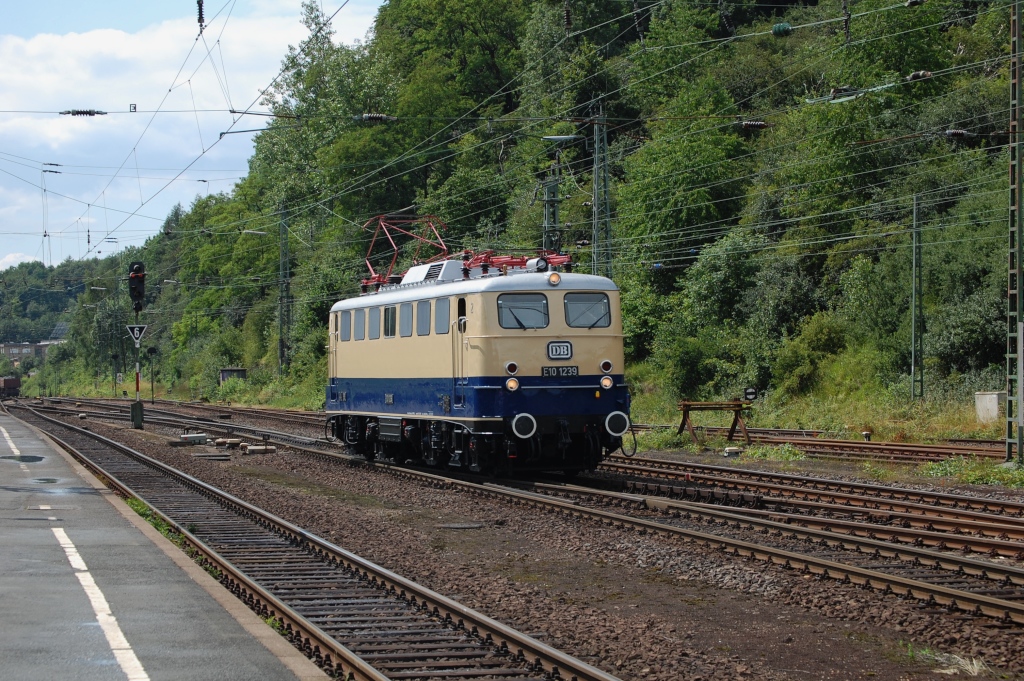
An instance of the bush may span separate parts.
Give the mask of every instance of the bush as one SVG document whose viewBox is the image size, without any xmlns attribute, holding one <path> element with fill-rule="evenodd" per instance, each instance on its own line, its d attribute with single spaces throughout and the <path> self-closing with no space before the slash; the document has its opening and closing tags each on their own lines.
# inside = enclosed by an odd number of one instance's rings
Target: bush
<svg viewBox="0 0 1024 681">
<path fill-rule="evenodd" d="M 784 342 L 777 355 L 773 371 L 773 378 L 780 391 L 793 395 L 805 393 L 815 386 L 820 376 L 820 366 L 823 360 L 844 350 L 846 346 L 845 330 L 841 321 L 829 312 L 819 312 L 805 322 L 799 335 Z"/>
<path fill-rule="evenodd" d="M 731 333 L 725 329 L 717 327 L 705 327 L 698 332 L 696 336 L 664 334 L 658 352 L 660 363 L 668 379 L 667 383 L 678 397 L 691 399 L 702 399 L 712 396 L 736 372 L 730 366 L 729 340 Z"/>
</svg>

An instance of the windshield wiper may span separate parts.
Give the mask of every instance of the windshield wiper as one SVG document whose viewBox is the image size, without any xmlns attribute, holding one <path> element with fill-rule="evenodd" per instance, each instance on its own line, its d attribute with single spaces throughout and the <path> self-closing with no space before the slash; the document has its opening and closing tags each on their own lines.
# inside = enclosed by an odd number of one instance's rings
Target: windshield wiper
<svg viewBox="0 0 1024 681">
<path fill-rule="evenodd" d="M 505 309 L 507 309 L 522 330 L 526 330 L 527 328 L 523 322 L 519 318 L 515 313 L 514 308 L 509 307 Z"/>
<path fill-rule="evenodd" d="M 593 329 L 597 324 L 605 319 L 608 315 L 609 310 L 606 310 L 600 317 L 596 319 L 594 323 L 589 326 L 588 329 L 589 330 Z"/>
<path fill-rule="evenodd" d="M 604 300 L 599 300 L 590 304 L 585 308 L 571 320 L 568 321 L 570 326 L 578 328 L 576 323 L 582 320 L 584 316 L 590 312 L 595 307 L 599 305 L 604 305 L 606 301 Z M 601 318 L 602 319 L 607 312 L 607 308 Z M 592 326 L 587 328 L 593 328 Z"/>
</svg>

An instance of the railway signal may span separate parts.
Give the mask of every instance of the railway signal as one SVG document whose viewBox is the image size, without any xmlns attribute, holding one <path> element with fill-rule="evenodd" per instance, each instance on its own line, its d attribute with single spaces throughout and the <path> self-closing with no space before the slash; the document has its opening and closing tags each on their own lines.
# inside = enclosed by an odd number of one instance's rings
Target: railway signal
<svg viewBox="0 0 1024 681">
<path fill-rule="evenodd" d="M 144 285 L 145 275 L 145 268 L 144 263 L 137 261 L 129 264 L 129 273 L 128 277 L 129 285 L 129 293 L 130 297 L 133 302 L 133 309 L 137 314 L 142 311 L 145 293 Z"/>
<path fill-rule="evenodd" d="M 146 328 L 145 325 L 134 324 L 126 326 L 135 343 L 135 385 L 136 389 L 135 400 L 131 405 L 131 418 L 133 429 L 143 429 L 143 406 L 140 394 L 140 365 L 139 354 L 141 338 Z M 128 280 L 129 284 L 129 295 L 132 301 L 135 314 L 138 322 L 138 315 L 142 310 L 144 302 L 145 292 L 144 284 L 145 280 L 145 265 L 140 261 L 136 261 L 129 264 Z"/>
</svg>

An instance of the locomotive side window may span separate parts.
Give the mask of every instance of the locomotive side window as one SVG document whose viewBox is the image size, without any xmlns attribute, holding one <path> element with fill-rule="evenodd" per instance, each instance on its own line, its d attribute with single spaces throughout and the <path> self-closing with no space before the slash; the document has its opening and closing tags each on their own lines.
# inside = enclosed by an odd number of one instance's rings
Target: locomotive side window
<svg viewBox="0 0 1024 681">
<path fill-rule="evenodd" d="M 412 303 L 404 303 L 400 305 L 399 312 L 399 332 L 401 337 L 408 337 L 412 335 L 413 331 L 413 308 Z"/>
<path fill-rule="evenodd" d="M 429 335 L 431 322 L 430 311 L 431 304 L 429 300 L 417 302 L 416 319 L 416 328 L 418 336 L 424 336 Z"/>
<path fill-rule="evenodd" d="M 450 317 L 450 298 L 438 298 L 435 303 L 435 334 L 447 334 L 449 331 Z"/>
<path fill-rule="evenodd" d="M 374 307 L 369 310 L 369 329 L 368 338 L 372 340 L 379 339 L 381 330 L 381 309 L 378 307 Z"/>
<path fill-rule="evenodd" d="M 353 336 L 356 341 L 365 339 L 365 310 L 360 309 L 353 312 L 354 322 L 354 332 Z"/>
<path fill-rule="evenodd" d="M 341 320 L 340 341 L 349 341 L 351 332 L 351 311 L 343 311 L 341 314 Z"/>
<path fill-rule="evenodd" d="M 384 338 L 393 338 L 396 334 L 397 311 L 395 306 L 389 306 L 384 308 Z"/>
<path fill-rule="evenodd" d="M 500 294 L 497 300 L 499 323 L 502 328 L 511 329 L 547 328 L 549 319 L 547 299 L 544 294 L 534 293 Z"/>
<path fill-rule="evenodd" d="M 611 322 L 610 306 L 607 295 L 602 293 L 566 293 L 564 299 L 565 314 L 566 322 L 570 327 L 591 329 L 597 327 L 604 328 L 610 326 Z"/>
</svg>

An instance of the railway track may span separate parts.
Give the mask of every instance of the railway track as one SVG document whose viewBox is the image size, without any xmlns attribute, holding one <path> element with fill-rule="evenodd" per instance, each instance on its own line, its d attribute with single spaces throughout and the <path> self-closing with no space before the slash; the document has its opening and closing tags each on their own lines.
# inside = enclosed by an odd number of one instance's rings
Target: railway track
<svg viewBox="0 0 1024 681">
<path fill-rule="evenodd" d="M 1009 564 L 978 559 L 950 552 L 951 547 L 959 551 L 970 538 L 949 531 L 946 542 L 929 549 L 917 545 L 923 536 L 905 528 L 880 527 L 872 523 L 796 521 L 775 510 L 744 514 L 745 510 L 671 499 L 651 494 L 626 494 L 561 485 L 534 485 L 530 490 L 514 489 L 501 485 L 461 480 L 421 471 L 386 466 L 393 475 L 405 476 L 442 489 L 456 489 L 547 512 L 555 512 L 618 527 L 630 528 L 643 534 L 671 537 L 686 544 L 685 550 L 719 550 L 729 554 L 761 560 L 824 578 L 832 578 L 923 602 L 926 606 L 1024 624 L 1024 569 Z M 972 547 L 988 542 L 986 552 L 1018 553 L 1024 544 L 1008 540 L 983 539 Z M 301 447 L 303 451 L 319 457 L 342 458 L 318 448 Z M 742 497 L 744 493 L 725 489 L 724 494 Z M 908 492 L 889 488 L 891 497 Z M 620 512 L 622 506 L 631 507 L 631 514 Z"/>
<path fill-rule="evenodd" d="M 993 516 L 1024 518 L 1024 503 L 859 482 L 854 482 L 800 475 L 760 471 L 659 459 L 615 457 L 606 458 L 598 470 L 642 475 L 676 481 L 705 481 L 725 489 L 823 502 L 836 501 L 847 506 L 861 506 L 866 509 L 901 512 L 909 510 L 908 504 L 914 504 L 928 508 L 929 512 L 948 511 L 971 511 Z"/>
<path fill-rule="evenodd" d="M 805 431 L 777 429 L 747 428 L 751 441 L 761 444 L 778 445 L 790 444 L 805 455 L 817 458 L 857 461 L 875 461 L 880 460 L 899 463 L 919 463 L 939 461 L 958 456 L 1003 460 L 1005 444 L 1001 441 L 991 440 L 953 440 L 942 444 L 877 442 L 824 438 L 824 431 Z M 718 427 L 697 427 L 704 433 L 717 436 L 727 436 L 729 429 Z M 635 424 L 634 428 L 638 431 L 676 428 L 670 425 L 646 424 Z"/>
<path fill-rule="evenodd" d="M 748 428 L 751 440 L 762 444 L 777 445 L 790 444 L 806 455 L 817 458 L 857 461 L 873 461 L 880 460 L 898 463 L 921 463 L 939 461 L 958 456 L 1003 460 L 1005 443 L 997 440 L 954 439 L 941 444 L 875 442 L 829 438 L 826 431 L 808 429 Z M 261 420 L 268 419 L 289 424 L 306 426 L 317 431 L 323 430 L 325 417 L 323 413 L 305 411 L 222 406 L 199 403 L 184 403 L 166 400 L 157 400 L 171 409 L 187 409 L 206 412 L 215 416 L 229 414 Z M 709 435 L 724 436 L 728 434 L 729 428 L 705 426 L 696 428 Z M 677 428 L 668 424 L 634 424 L 635 431 Z M 122 401 L 88 400 L 95 403 L 127 409 Z"/>
<path fill-rule="evenodd" d="M 190 551 L 219 576 L 222 583 L 263 617 L 270 620 L 298 647 L 330 674 L 360 680 L 455 678 L 478 681 L 575 679 L 579 681 L 616 681 L 614 677 L 342 549 L 283 520 L 114 441 L 19 406 L 14 415 L 49 433 L 61 446 L 112 484 L 121 494 L 141 499 L 177 530 Z"/>
<path fill-rule="evenodd" d="M 600 471 L 630 478 L 621 488 L 622 492 L 737 508 L 736 512 L 751 516 L 757 515 L 803 526 L 902 543 L 1019 559 L 1024 557 L 1024 504 L 998 503 L 966 496 L 923 493 L 884 486 L 841 482 L 790 475 L 750 472 L 729 468 L 670 462 L 661 460 L 615 457 L 602 463 Z M 150 423 L 172 427 L 200 428 L 230 435 L 241 434 L 333 458 L 362 460 L 325 441 L 236 424 L 227 425 L 203 419 L 189 419 L 169 412 L 163 417 L 150 417 Z M 128 415 L 117 412 L 93 415 L 126 421 Z M 671 480 L 684 481 L 682 485 L 665 484 Z M 993 516 L 1003 517 L 997 523 Z"/>
<path fill-rule="evenodd" d="M 216 421 L 233 420 L 235 416 L 264 422 L 268 420 L 295 426 L 308 427 L 313 432 L 323 433 L 325 418 L 322 413 L 273 409 L 263 409 L 244 407 L 234 407 L 196 403 L 184 403 L 167 400 L 155 400 L 161 409 L 146 403 L 145 410 L 146 414 L 173 413 L 176 417 L 183 414 L 172 410 L 185 410 L 199 413 L 190 415 L 197 418 L 206 418 Z M 122 400 L 115 400 L 80 398 L 72 402 L 94 408 L 103 407 L 124 411 L 128 410 L 128 403 Z M 63 400 L 44 400 L 52 403 L 63 404 Z"/>
</svg>

